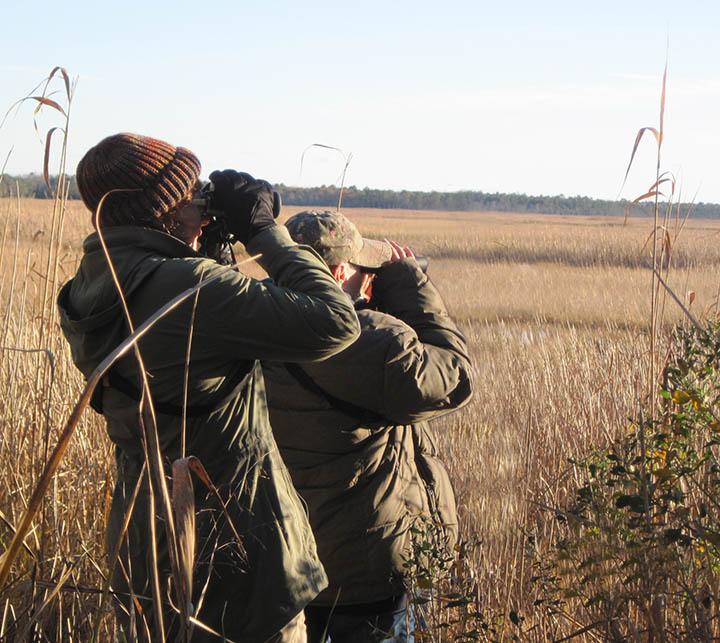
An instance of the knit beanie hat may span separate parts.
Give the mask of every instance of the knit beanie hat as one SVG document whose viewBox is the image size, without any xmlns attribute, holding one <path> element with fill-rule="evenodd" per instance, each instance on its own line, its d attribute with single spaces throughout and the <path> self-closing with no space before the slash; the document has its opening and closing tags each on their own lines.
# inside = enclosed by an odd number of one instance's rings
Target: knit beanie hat
<svg viewBox="0 0 720 643">
<path fill-rule="evenodd" d="M 196 185 L 201 167 L 199 160 L 191 151 L 181 147 L 176 147 L 157 139 L 130 133 L 121 133 L 105 138 L 87 152 L 78 164 L 76 175 L 77 185 L 84 203 L 95 215 L 98 205 L 105 194 L 113 190 L 123 190 L 109 194 L 103 203 L 100 214 L 102 225 L 139 225 L 159 229 L 168 229 L 162 219 L 184 201 L 189 200 Z"/>
</svg>

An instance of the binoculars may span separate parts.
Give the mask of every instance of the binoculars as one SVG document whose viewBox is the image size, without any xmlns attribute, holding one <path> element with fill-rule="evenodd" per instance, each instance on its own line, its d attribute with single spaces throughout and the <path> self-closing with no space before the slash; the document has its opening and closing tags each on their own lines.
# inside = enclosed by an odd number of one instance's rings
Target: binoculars
<svg viewBox="0 0 720 643">
<path fill-rule="evenodd" d="M 204 227 L 199 242 L 199 252 L 223 265 L 230 265 L 235 263 L 235 257 L 231 246 L 235 240 L 227 225 L 227 216 L 225 212 L 215 206 L 213 198 L 214 186 L 212 182 L 208 182 L 203 186 L 192 200 L 192 204 L 198 207 L 203 217 L 210 222 Z M 278 218 L 282 205 L 280 194 L 273 190 L 273 217 Z"/>
<path fill-rule="evenodd" d="M 211 223 L 225 218 L 225 213 L 218 208 L 214 207 L 213 198 L 214 187 L 212 182 L 207 182 L 199 191 L 196 197 L 192 199 L 192 204 L 199 208 L 203 216 L 209 219 Z M 277 218 L 281 212 L 282 204 L 281 196 L 277 191 L 273 191 L 273 217 Z"/>
</svg>

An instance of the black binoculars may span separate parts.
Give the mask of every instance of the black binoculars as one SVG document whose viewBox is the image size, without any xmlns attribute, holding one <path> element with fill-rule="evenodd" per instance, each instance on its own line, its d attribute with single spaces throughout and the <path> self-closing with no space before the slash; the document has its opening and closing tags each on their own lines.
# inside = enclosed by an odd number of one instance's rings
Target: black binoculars
<svg viewBox="0 0 720 643">
<path fill-rule="evenodd" d="M 232 244 L 235 240 L 233 235 L 228 230 L 226 213 L 214 205 L 213 195 L 214 187 L 211 181 L 203 186 L 192 200 L 192 204 L 198 207 L 202 216 L 210 222 L 203 228 L 203 232 L 200 238 L 200 253 L 224 265 L 230 265 L 236 263 L 232 248 Z M 273 191 L 273 218 L 277 218 L 281 212 L 282 203 L 280 195 L 277 191 Z"/>
<path fill-rule="evenodd" d="M 203 217 L 209 219 L 211 223 L 225 218 L 225 213 L 218 208 L 214 207 L 213 198 L 214 187 L 212 182 L 209 182 L 200 189 L 195 198 L 192 199 L 192 204 L 199 208 Z M 277 218 L 281 212 L 282 204 L 281 196 L 277 191 L 273 191 L 273 217 Z"/>
</svg>

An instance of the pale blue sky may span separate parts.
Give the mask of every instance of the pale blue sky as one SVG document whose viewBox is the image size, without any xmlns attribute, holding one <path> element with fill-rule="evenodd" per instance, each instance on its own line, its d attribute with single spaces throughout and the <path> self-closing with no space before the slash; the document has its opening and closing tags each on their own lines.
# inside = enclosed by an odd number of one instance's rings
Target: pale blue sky
<svg viewBox="0 0 720 643">
<path fill-rule="evenodd" d="M 303 148 L 314 142 L 337 146 L 354 155 L 347 183 L 382 188 L 459 189 L 616 197 L 637 128 L 657 123 L 660 85 L 668 33 L 670 38 L 670 67 L 665 168 L 679 173 L 688 199 L 699 188 L 698 200 L 720 201 L 720 185 L 715 175 L 720 144 L 720 4 L 713 2 L 557 2 L 366 2 L 353 5 L 334 2 L 104 2 L 12 2 L 2 8 L 3 26 L 0 41 L 0 107 L 3 112 L 58 63 L 80 78 L 72 115 L 69 163 L 71 171 L 85 150 L 104 136 L 119 131 L 136 131 L 192 148 L 201 159 L 205 176 L 214 168 L 236 167 L 276 182 L 309 185 L 336 182 L 343 164 L 330 152 L 309 152 L 301 178 L 298 165 Z M 43 150 L 32 128 L 32 107 L 26 106 L 0 129 L 0 157 L 14 144 L 9 173 L 40 170 Z M 631 198 L 643 191 L 655 170 L 649 141 L 623 195 Z M 57 123 L 47 115 L 40 122 L 45 128 Z"/>
</svg>

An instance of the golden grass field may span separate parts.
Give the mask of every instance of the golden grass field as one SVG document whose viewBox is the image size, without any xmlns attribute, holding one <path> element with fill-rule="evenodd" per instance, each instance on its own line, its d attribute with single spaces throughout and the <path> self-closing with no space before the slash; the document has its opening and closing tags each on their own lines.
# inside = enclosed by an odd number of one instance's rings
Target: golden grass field
<svg viewBox="0 0 720 643">
<path fill-rule="evenodd" d="M 523 563 L 528 531 L 540 549 L 551 536 L 553 520 L 545 520 L 546 508 L 555 506 L 573 485 L 573 471 L 567 461 L 622 431 L 642 399 L 648 350 L 651 281 L 647 243 L 653 221 L 582 217 L 532 216 L 521 214 L 346 210 L 366 235 L 394 239 L 431 258 L 429 273 L 468 338 L 476 369 L 476 392 L 471 405 L 434 425 L 456 487 L 464 537 L 480 542 L 474 551 L 474 568 L 489 606 L 523 605 L 529 572 Z M 5 549 L 60 428 L 65 423 L 82 385 L 56 324 L 53 301 L 58 286 L 75 272 L 82 238 L 90 231 L 89 215 L 78 202 L 70 202 L 63 221 L 62 242 L 51 244 L 52 202 L 1 200 L 0 300 L 2 304 L 0 375 L 0 548 Z M 68 640 L 99 623 L 101 640 L 111 640 L 111 612 L 97 613 L 105 566 L 102 538 L 112 482 L 113 456 L 99 416 L 87 409 L 46 499 L 42 520 L 38 520 L 15 567 L 12 588 L 0 595 L 0 639 L 14 622 L 26 622 L 24 611 L 33 599 L 38 621 L 59 640 Z M 720 222 L 690 220 L 673 244 L 669 283 L 680 298 L 689 303 L 689 291 L 695 292 L 692 309 L 698 317 L 716 312 L 720 282 Z M 668 299 L 664 306 L 663 324 L 668 327 L 683 318 L 678 306 Z M 47 256 L 50 245 L 58 249 L 57 256 Z M 35 354 L 14 349 L 46 349 Z"/>
</svg>

